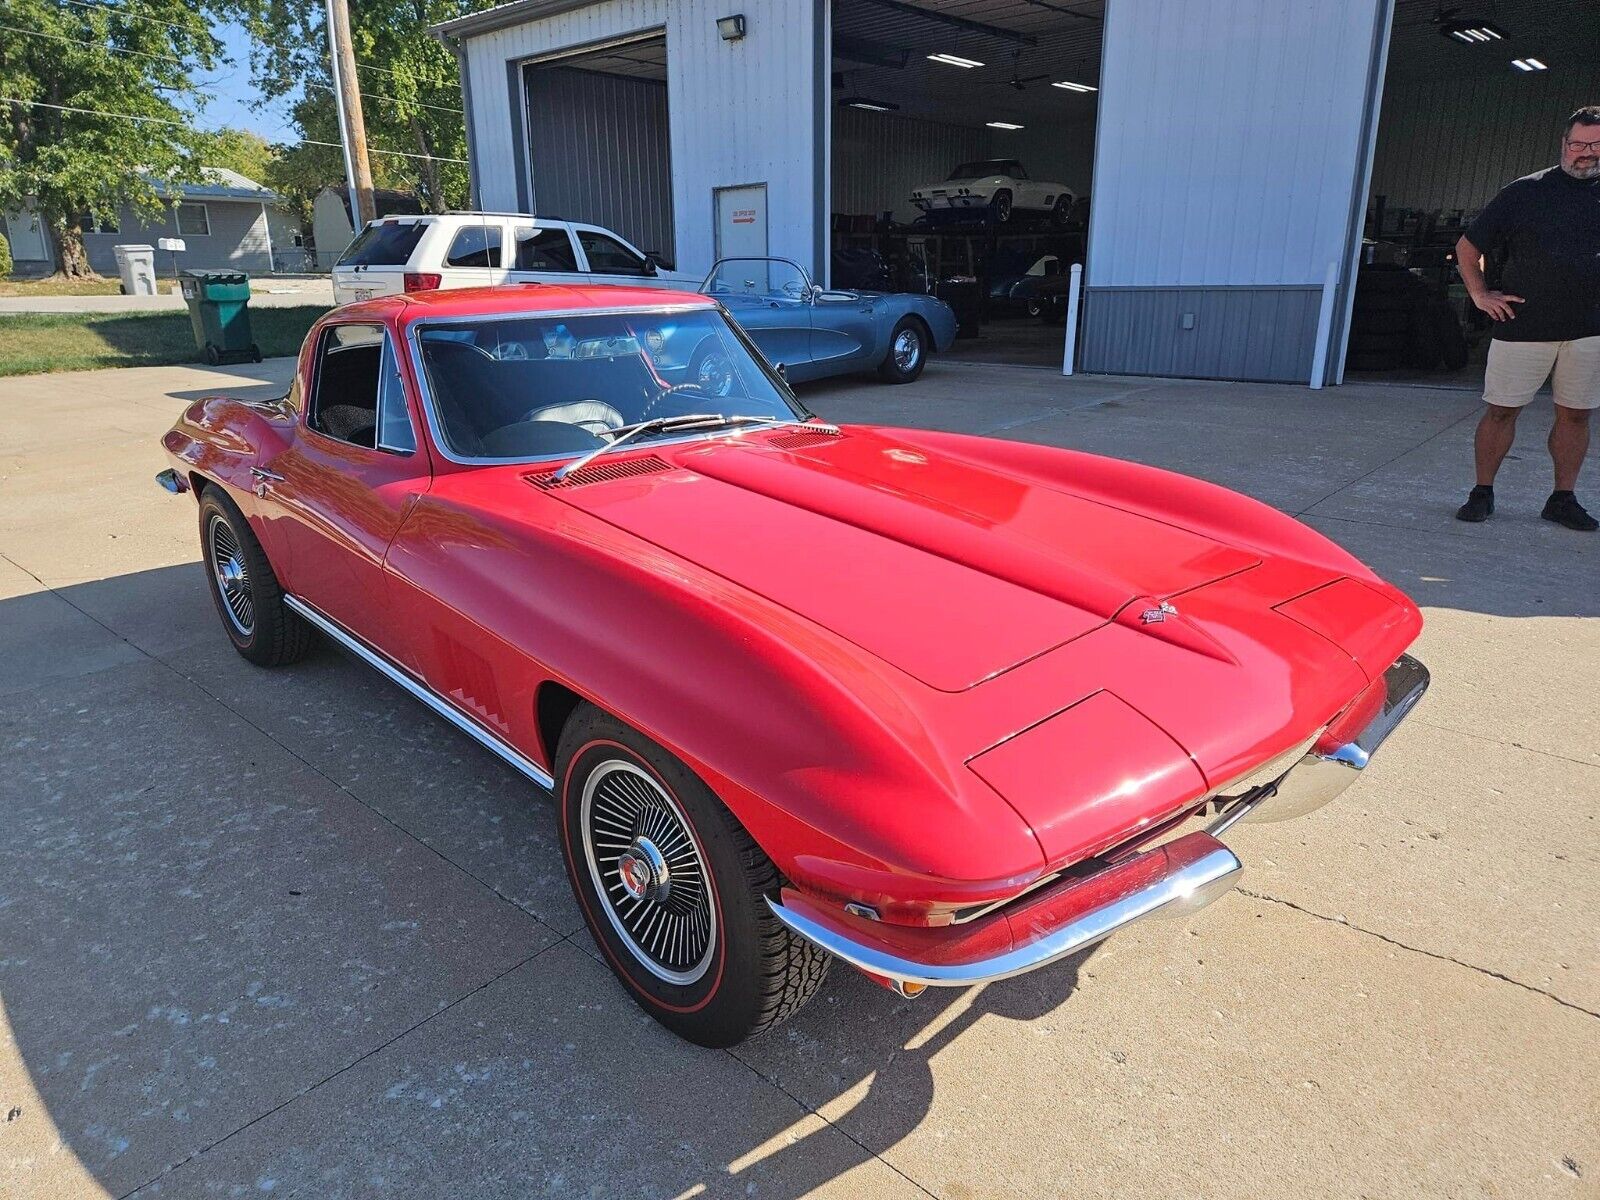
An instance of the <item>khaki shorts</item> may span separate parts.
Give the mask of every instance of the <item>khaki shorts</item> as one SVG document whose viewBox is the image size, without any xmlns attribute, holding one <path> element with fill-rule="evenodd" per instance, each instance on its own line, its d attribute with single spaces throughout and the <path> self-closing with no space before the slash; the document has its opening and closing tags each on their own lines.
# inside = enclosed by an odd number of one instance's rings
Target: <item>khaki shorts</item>
<svg viewBox="0 0 1600 1200">
<path fill-rule="evenodd" d="M 1566 408 L 1590 410 L 1600 407 L 1600 335 L 1567 341 L 1520 341 L 1492 340 L 1487 360 L 1484 401 L 1497 406 L 1519 408 L 1529 403 L 1547 379 L 1551 377 L 1555 404 Z"/>
</svg>

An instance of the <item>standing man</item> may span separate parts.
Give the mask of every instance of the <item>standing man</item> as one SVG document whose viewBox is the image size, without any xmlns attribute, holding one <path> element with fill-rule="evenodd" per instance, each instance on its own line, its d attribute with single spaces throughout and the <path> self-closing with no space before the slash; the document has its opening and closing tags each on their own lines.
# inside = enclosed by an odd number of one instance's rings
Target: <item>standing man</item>
<svg viewBox="0 0 1600 1200">
<path fill-rule="evenodd" d="M 1474 304 L 1496 322 L 1487 363 L 1484 398 L 1487 406 L 1475 435 L 1477 483 L 1456 515 L 1461 521 L 1483 522 L 1495 511 L 1493 480 L 1513 441 L 1517 414 L 1552 376 L 1556 418 L 1547 444 L 1554 464 L 1555 487 L 1540 516 L 1574 530 L 1595 531 L 1600 525 L 1579 503 L 1573 490 L 1589 444 L 1590 413 L 1600 405 L 1600 105 L 1579 108 L 1565 124 L 1559 165 L 1518 179 L 1499 191 L 1456 244 L 1458 267 Z M 1507 255 L 1501 291 L 1488 290 L 1483 275 L 1483 254 L 1504 247 Z"/>
</svg>

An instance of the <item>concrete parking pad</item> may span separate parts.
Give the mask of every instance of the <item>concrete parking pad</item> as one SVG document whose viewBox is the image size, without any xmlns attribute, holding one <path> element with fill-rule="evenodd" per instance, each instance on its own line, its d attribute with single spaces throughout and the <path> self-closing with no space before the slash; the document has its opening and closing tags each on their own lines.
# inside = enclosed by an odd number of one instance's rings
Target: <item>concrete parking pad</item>
<svg viewBox="0 0 1600 1200">
<path fill-rule="evenodd" d="M 1150 923 L 1051 971 L 970 993 L 937 992 L 907 1003 L 839 967 L 815 1003 L 787 1026 L 725 1054 L 687 1047 L 643 1017 L 596 959 L 566 890 L 548 798 L 367 670 L 326 649 L 290 671 L 259 671 L 231 653 L 204 588 L 192 503 L 154 488 L 159 436 L 186 402 L 215 390 L 276 395 L 292 365 L 122 370 L 8 380 L 0 409 L 0 999 L 0 1196 L 614 1196 L 1593 1196 L 1600 1169 L 1600 892 L 1600 541 L 1541 523 L 1548 407 L 1528 410 L 1493 522 L 1470 528 L 1450 519 L 1468 480 L 1475 397 L 1446 389 L 1357 386 L 1331 390 L 1058 375 L 939 361 L 907 388 L 850 378 L 802 394 L 826 418 L 914 424 L 1111 453 L 1213 479 L 1298 514 L 1404 587 L 1423 605 L 1433 690 L 1356 790 L 1301 822 L 1241 827 L 1231 839 L 1248 866 L 1242 889 L 1188 921 Z M 1600 502 L 1600 469 L 1590 464 L 1579 493 Z"/>
</svg>

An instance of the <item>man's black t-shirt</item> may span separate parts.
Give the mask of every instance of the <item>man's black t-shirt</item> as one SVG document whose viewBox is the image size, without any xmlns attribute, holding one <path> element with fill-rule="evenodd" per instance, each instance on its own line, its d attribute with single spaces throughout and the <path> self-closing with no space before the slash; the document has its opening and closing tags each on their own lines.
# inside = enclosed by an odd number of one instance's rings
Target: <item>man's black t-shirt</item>
<svg viewBox="0 0 1600 1200">
<path fill-rule="evenodd" d="M 1600 335 L 1600 177 L 1579 181 L 1555 166 L 1509 183 L 1490 202 L 1466 231 L 1467 241 L 1486 254 L 1503 247 L 1507 253 L 1499 290 L 1525 298 L 1524 303 L 1512 305 L 1515 319 L 1494 323 L 1493 336 L 1504 341 L 1564 341 Z"/>
</svg>

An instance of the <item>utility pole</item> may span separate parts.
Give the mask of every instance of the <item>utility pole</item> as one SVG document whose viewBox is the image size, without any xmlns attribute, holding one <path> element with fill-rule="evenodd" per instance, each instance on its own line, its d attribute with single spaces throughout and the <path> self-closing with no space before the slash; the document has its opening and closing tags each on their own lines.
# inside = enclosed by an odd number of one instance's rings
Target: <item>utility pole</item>
<svg viewBox="0 0 1600 1200">
<path fill-rule="evenodd" d="M 357 232 L 376 216 L 372 179 L 366 141 L 364 119 L 351 38 L 347 0 L 327 0 L 327 21 L 330 44 L 330 54 L 354 224 Z"/>
</svg>

